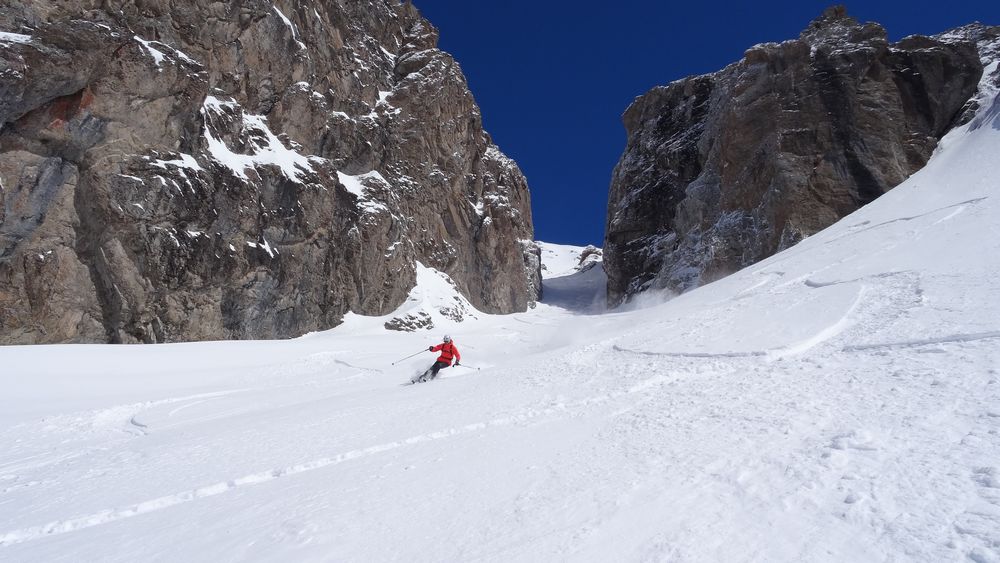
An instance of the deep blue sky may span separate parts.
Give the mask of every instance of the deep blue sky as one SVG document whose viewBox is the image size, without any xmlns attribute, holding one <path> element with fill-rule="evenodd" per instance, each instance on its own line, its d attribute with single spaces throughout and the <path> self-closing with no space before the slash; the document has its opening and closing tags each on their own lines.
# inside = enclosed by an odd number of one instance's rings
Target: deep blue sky
<svg viewBox="0 0 1000 563">
<path fill-rule="evenodd" d="M 483 114 L 485 126 L 501 149 L 519 163 L 531 188 L 536 238 L 547 242 L 602 245 L 608 188 L 613 168 L 625 147 L 625 136 L 620 117 L 632 100 L 651 88 L 688 75 L 715 71 L 739 59 L 751 44 L 793 38 L 833 2 L 805 0 L 725 3 L 698 1 L 673 2 L 650 0 L 578 1 L 554 0 L 414 0 L 414 4 L 441 32 L 440 47 L 454 55 L 462 67 Z M 893 41 L 913 33 L 931 34 L 977 20 L 989 24 L 1000 24 L 1000 0 L 843 1 L 852 17 L 883 24 Z"/>
</svg>

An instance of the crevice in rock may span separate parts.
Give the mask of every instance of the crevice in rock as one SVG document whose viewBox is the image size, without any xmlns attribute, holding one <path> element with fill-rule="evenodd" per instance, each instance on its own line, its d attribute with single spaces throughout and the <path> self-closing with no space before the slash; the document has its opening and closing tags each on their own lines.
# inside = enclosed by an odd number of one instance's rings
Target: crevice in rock
<svg viewBox="0 0 1000 563">
<path fill-rule="evenodd" d="M 117 344 L 122 342 L 120 333 L 121 321 L 121 306 L 120 299 L 116 299 L 116 292 L 107 270 L 107 264 L 100 254 L 105 222 L 104 214 L 96 203 L 96 197 L 91 192 L 85 171 L 80 169 L 79 178 L 74 190 L 74 206 L 79 222 L 76 231 L 76 257 L 87 267 L 100 308 L 101 320 L 109 343 Z"/>
</svg>

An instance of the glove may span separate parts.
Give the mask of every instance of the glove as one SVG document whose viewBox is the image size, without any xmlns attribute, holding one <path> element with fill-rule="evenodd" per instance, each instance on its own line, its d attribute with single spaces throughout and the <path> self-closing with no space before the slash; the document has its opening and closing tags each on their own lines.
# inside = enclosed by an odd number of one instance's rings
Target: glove
<svg viewBox="0 0 1000 563">
<path fill-rule="evenodd" d="M 429 351 L 433 352 L 433 348 L 435 348 L 433 346 L 429 346 L 428 348 L 428 352 Z"/>
<path fill-rule="evenodd" d="M 455 361 L 457 362 L 452 366 L 455 367 L 456 367 L 460 365 L 460 362 Z"/>
</svg>

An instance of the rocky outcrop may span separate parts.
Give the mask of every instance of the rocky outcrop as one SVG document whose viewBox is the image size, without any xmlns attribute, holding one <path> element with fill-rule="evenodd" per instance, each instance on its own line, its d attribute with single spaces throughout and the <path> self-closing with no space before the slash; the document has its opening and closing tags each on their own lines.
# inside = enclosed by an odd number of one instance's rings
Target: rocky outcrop
<svg viewBox="0 0 1000 563">
<path fill-rule="evenodd" d="M 925 164 L 940 138 L 964 116 L 963 108 L 975 92 L 983 68 L 971 30 L 935 38 L 912 36 L 892 45 L 882 27 L 873 23 L 860 24 L 839 8 L 830 8 L 795 40 L 753 46 L 740 61 L 712 74 L 688 78 L 654 89 L 637 99 L 624 114 L 628 145 L 614 172 L 610 191 L 604 264 L 609 277 L 608 296 L 612 305 L 649 287 L 683 291 L 717 279 L 775 253 L 824 228 L 896 186 Z M 995 28 L 978 27 L 979 31 L 995 36 Z"/>
<path fill-rule="evenodd" d="M 525 178 L 484 133 L 480 114 L 456 60 L 436 48 L 437 32 L 408 2 L 230 1 L 219 2 L 11 0 L 0 7 L 0 289 L 0 343 L 85 342 L 159 342 L 208 339 L 289 337 L 337 325 L 346 311 L 380 315 L 399 307 L 414 284 L 417 262 L 447 274 L 474 306 L 491 314 L 524 310 L 537 298 L 540 276 Z"/>
</svg>

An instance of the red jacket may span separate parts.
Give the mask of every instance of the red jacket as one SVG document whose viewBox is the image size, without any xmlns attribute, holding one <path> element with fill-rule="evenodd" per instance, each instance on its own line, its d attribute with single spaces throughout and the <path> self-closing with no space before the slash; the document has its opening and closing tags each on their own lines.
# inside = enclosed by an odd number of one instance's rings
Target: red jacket
<svg viewBox="0 0 1000 563">
<path fill-rule="evenodd" d="M 436 361 L 446 363 L 450 366 L 453 358 L 459 363 L 461 357 L 458 349 L 454 346 L 454 342 L 448 342 L 432 347 L 430 351 L 435 352 L 442 352 Z"/>
</svg>

